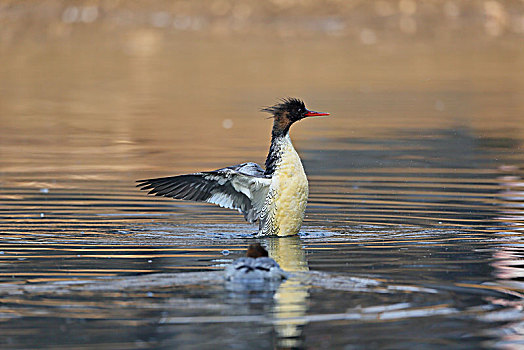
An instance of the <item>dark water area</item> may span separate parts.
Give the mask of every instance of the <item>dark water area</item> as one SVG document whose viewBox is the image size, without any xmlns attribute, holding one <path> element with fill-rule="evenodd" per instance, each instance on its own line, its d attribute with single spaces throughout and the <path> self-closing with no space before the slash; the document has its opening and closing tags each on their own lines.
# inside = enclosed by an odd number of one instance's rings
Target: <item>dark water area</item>
<svg viewBox="0 0 524 350">
<path fill-rule="evenodd" d="M 169 44 L 159 43 L 153 34 L 146 32 L 133 35 L 123 45 L 97 45 L 79 34 L 78 42 L 59 44 L 22 43 L 1 54 L 0 79 L 0 345 L 5 348 L 174 348 L 195 349 L 228 348 L 460 349 L 485 348 L 516 349 L 524 346 L 523 300 L 524 156 L 524 80 L 522 51 L 499 43 L 475 47 L 405 47 L 394 50 L 344 45 L 343 39 L 300 40 L 284 45 L 277 39 L 259 43 L 230 40 L 178 39 Z M 269 145 L 271 122 L 258 110 L 286 96 L 302 97 L 310 108 L 330 112 L 331 117 L 301 121 L 290 132 L 310 180 L 310 197 L 300 237 L 252 239 L 256 228 L 244 222 L 238 213 L 210 205 L 151 197 L 135 188 L 135 180 L 220 168 L 249 160 L 263 164 Z M 229 289 L 219 276 L 225 265 L 243 255 L 246 246 L 259 240 L 284 269 L 297 273 L 274 291 L 243 292 Z M 317 272 L 319 281 L 307 282 Z"/>
</svg>

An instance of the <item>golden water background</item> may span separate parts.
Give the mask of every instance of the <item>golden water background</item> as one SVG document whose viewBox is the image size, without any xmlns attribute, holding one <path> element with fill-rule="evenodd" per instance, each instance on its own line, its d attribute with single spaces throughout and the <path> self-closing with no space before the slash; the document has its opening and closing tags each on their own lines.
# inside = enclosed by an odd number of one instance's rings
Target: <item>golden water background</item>
<svg viewBox="0 0 524 350">
<path fill-rule="evenodd" d="M 214 348 L 218 347 L 395 348 L 518 348 L 522 343 L 522 272 L 524 97 L 524 4 L 519 1 L 235 1 L 218 0 L 209 2 L 29 1 L 0 1 L 0 319 L 1 345 L 12 348 L 29 348 L 43 344 L 53 348 Z M 259 109 L 287 96 L 301 97 L 311 109 L 331 112 L 331 117 L 301 121 L 290 132 L 310 180 L 310 200 L 301 236 L 286 240 L 261 239 L 282 266 L 298 273 L 327 273 L 326 284 L 312 288 L 290 279 L 274 293 L 249 295 L 231 291 L 211 276 L 243 253 L 255 229 L 234 212 L 208 205 L 148 197 L 134 187 L 136 179 L 214 169 L 246 161 L 265 162 L 271 123 Z M 175 273 L 173 285 L 142 287 L 140 278 L 151 273 Z M 349 278 L 358 278 L 364 287 L 339 287 Z M 74 286 L 103 278 L 105 287 Z M 132 289 L 132 277 L 142 289 Z M 210 271 L 211 275 L 182 275 Z"/>
</svg>

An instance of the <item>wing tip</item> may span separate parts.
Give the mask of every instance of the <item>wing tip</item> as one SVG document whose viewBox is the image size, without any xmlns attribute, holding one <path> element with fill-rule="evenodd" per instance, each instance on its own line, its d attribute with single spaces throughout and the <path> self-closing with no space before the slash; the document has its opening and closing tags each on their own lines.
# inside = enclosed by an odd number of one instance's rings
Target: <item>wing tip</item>
<svg viewBox="0 0 524 350">
<path fill-rule="evenodd" d="M 148 180 L 136 180 L 137 184 L 134 186 L 142 190 L 146 190 L 153 184 Z"/>
</svg>

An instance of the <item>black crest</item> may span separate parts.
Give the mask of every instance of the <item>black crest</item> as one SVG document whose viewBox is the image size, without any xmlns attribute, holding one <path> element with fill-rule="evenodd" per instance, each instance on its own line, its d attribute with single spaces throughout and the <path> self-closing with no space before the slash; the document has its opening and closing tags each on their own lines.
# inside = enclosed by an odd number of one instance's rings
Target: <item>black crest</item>
<svg viewBox="0 0 524 350">
<path fill-rule="evenodd" d="M 297 98 L 288 97 L 281 99 L 281 103 L 277 104 L 273 106 L 261 109 L 261 111 L 271 113 L 276 116 L 281 115 L 285 112 L 289 113 L 290 119 L 299 119 L 307 110 L 303 101 Z"/>
</svg>

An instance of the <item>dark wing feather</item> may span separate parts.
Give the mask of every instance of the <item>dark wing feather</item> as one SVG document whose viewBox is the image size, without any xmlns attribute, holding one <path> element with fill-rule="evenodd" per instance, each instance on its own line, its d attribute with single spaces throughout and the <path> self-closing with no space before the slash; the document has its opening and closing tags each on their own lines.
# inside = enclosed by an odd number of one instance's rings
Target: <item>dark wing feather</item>
<svg viewBox="0 0 524 350">
<path fill-rule="evenodd" d="M 267 195 L 271 179 L 265 176 L 263 169 L 256 163 L 244 163 L 238 165 L 212 171 L 183 175 L 143 180 L 139 180 L 137 186 L 142 190 L 149 190 L 149 194 L 177 199 L 209 202 L 227 208 L 236 209 L 243 213 L 247 221 L 252 222 L 256 221 L 259 217 Z"/>
</svg>

